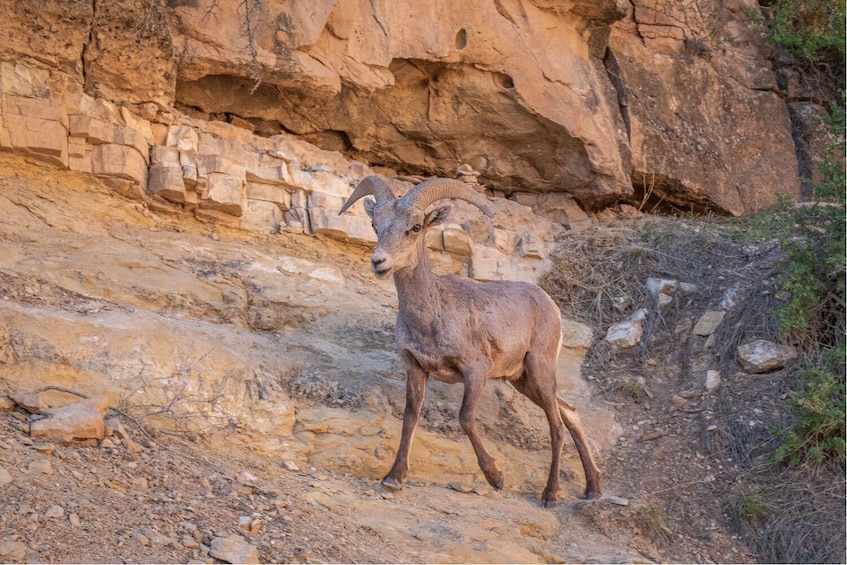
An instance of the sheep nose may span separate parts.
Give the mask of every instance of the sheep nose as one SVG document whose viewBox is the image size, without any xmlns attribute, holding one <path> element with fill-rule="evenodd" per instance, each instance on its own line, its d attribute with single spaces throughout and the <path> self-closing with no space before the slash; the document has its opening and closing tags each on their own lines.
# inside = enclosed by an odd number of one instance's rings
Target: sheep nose
<svg viewBox="0 0 847 565">
<path fill-rule="evenodd" d="M 371 264 L 372 262 L 372 270 L 379 276 L 385 275 L 390 269 L 390 263 L 389 258 L 385 253 L 377 252 L 372 255 Z"/>
<path fill-rule="evenodd" d="M 380 269 L 378 268 L 387 261 L 387 257 L 381 254 L 376 253 L 372 255 L 372 265 L 375 271 Z"/>
</svg>

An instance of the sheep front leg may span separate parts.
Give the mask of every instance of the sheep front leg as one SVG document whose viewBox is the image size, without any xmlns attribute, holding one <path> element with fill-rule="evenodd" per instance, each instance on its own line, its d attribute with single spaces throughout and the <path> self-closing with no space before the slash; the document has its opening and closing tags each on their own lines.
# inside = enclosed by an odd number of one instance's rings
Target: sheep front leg
<svg viewBox="0 0 847 565">
<path fill-rule="evenodd" d="M 487 371 L 469 371 L 464 376 L 464 392 L 462 405 L 460 409 L 459 418 L 460 425 L 468 437 L 476 454 L 479 466 L 490 485 L 497 490 L 503 489 L 504 475 L 498 468 L 494 459 L 486 450 L 476 430 L 475 423 L 475 409 L 487 379 Z"/>
<path fill-rule="evenodd" d="M 406 389 L 406 401 L 400 442 L 394 464 L 389 472 L 383 479 L 381 483 L 387 489 L 393 491 L 402 490 L 403 482 L 409 470 L 409 454 L 425 394 L 425 389 L 428 376 L 413 359 L 409 358 L 406 361 L 407 370 Z"/>
</svg>

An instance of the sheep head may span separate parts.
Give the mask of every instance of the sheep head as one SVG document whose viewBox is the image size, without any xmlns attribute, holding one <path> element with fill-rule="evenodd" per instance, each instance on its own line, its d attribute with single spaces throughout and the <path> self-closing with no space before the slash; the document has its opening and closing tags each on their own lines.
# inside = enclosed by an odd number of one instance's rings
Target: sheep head
<svg viewBox="0 0 847 565">
<path fill-rule="evenodd" d="M 365 200 L 365 210 L 371 219 L 378 238 L 377 248 L 372 257 L 372 268 L 377 277 L 384 278 L 401 269 L 416 265 L 421 253 L 425 252 L 422 239 L 427 229 L 445 221 L 449 215 L 450 206 L 440 206 L 426 214 L 426 209 L 430 204 L 443 199 L 456 198 L 468 201 L 480 208 L 488 216 L 493 218 L 493 213 L 488 205 L 486 197 L 468 185 L 455 179 L 437 178 L 431 179 L 417 185 L 401 198 L 396 198 L 384 180 L 376 176 L 369 176 L 362 180 L 343 206 L 339 214 L 343 213 L 356 201 L 366 196 L 374 196 L 375 200 Z"/>
</svg>

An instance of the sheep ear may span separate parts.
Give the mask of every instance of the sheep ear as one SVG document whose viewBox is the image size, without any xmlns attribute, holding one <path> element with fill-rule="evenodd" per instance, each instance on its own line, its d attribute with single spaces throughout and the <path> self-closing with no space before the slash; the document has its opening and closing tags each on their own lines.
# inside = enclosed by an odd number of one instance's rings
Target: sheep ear
<svg viewBox="0 0 847 565">
<path fill-rule="evenodd" d="M 440 224 L 447 220 L 451 211 L 451 206 L 445 205 L 434 209 L 425 216 L 425 226 L 427 227 Z"/>
<path fill-rule="evenodd" d="M 376 205 L 375 200 L 368 198 L 363 201 L 363 205 L 366 212 L 369 217 L 373 220 L 374 214 L 374 209 Z"/>
</svg>

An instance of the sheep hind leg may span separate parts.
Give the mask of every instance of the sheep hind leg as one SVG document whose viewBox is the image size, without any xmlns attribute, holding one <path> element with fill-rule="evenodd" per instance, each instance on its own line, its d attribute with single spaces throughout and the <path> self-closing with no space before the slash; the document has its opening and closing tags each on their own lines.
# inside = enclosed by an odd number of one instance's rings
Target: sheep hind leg
<svg viewBox="0 0 847 565">
<path fill-rule="evenodd" d="M 476 454 L 479 466 L 490 485 L 497 490 L 502 489 L 504 482 L 504 476 L 497 466 L 494 458 L 486 451 L 481 438 L 476 430 L 474 413 L 480 395 L 486 381 L 486 374 L 482 373 L 475 378 L 472 374 L 465 375 L 465 385 L 462 405 L 459 414 L 460 425 L 468 437 Z"/>
<path fill-rule="evenodd" d="M 550 390 L 542 390 L 539 386 L 536 378 L 540 374 L 536 371 L 545 371 L 540 367 L 533 367 L 533 363 L 529 363 L 528 372 L 521 378 L 512 382 L 516 389 L 544 410 L 550 428 L 552 453 L 550 469 L 547 484 L 542 494 L 542 506 L 546 508 L 554 505 L 558 499 L 559 488 L 560 461 L 564 438 L 564 425 L 558 408 L 555 390 L 555 380 L 546 382 L 552 382 L 552 387 L 544 387 Z M 548 368 L 548 372 L 552 369 Z"/>
<path fill-rule="evenodd" d="M 570 433 L 572 437 L 583 466 L 586 479 L 586 485 L 584 498 L 589 499 L 599 498 L 601 496 L 600 481 L 600 473 L 594 461 L 576 408 L 557 396 L 557 401 L 562 420 Z"/>
<path fill-rule="evenodd" d="M 398 491 L 402 489 L 404 480 L 409 470 L 409 455 L 425 394 L 425 389 L 428 378 L 427 374 L 415 363 L 407 361 L 406 403 L 404 411 L 401 439 L 393 466 L 389 472 L 381 481 L 383 487 L 392 491 Z"/>
</svg>

